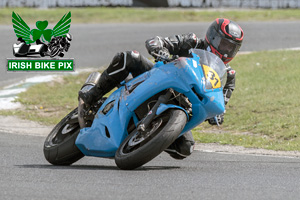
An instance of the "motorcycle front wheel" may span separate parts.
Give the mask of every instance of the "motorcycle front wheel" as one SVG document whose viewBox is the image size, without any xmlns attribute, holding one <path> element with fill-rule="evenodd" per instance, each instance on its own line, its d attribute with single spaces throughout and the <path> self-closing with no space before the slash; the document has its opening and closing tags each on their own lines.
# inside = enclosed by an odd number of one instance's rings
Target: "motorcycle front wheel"
<svg viewBox="0 0 300 200">
<path fill-rule="evenodd" d="M 44 156 L 48 162 L 54 165 L 70 165 L 75 162 L 84 157 L 84 154 L 79 150 L 75 144 L 76 139 L 80 131 L 80 127 L 77 119 L 78 109 L 76 108 L 60 121 L 53 129 L 47 137 L 44 143 Z"/>
<path fill-rule="evenodd" d="M 125 170 L 131 170 L 141 166 L 148 162 L 157 156 L 175 141 L 182 131 L 187 121 L 187 117 L 184 111 L 176 109 L 169 109 L 154 119 L 149 127 L 144 132 L 140 133 L 135 129 L 127 136 L 118 149 L 115 155 L 115 161 L 118 167 Z"/>
<path fill-rule="evenodd" d="M 58 55 L 60 52 L 60 48 L 56 46 L 52 47 L 52 48 L 50 52 L 50 57 L 54 57 Z"/>
</svg>

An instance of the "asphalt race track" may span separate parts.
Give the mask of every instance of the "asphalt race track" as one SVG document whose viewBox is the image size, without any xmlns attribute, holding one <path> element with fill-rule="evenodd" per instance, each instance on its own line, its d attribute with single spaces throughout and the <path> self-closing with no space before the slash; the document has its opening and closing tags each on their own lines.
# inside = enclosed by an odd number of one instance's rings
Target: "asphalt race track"
<svg viewBox="0 0 300 200">
<path fill-rule="evenodd" d="M 141 200 L 152 200 L 162 199 L 166 200 L 197 199 L 226 199 L 230 200 L 237 199 L 267 199 L 299 199 L 300 191 L 299 173 L 300 165 L 300 159 L 279 157 L 207 153 L 196 151 L 190 157 L 183 161 L 174 160 L 165 153 L 162 154 L 144 166 L 133 171 L 122 171 L 117 168 L 113 160 L 100 158 L 84 158 L 71 166 L 52 166 L 44 159 L 42 150 L 44 137 L 39 137 L 0 133 L 0 149 L 1 153 L 0 176 L 1 199 L 5 200 L 20 199 L 41 199 L 45 200 L 56 199 L 91 199 L 116 200 L 120 199 Z"/>
<path fill-rule="evenodd" d="M 225 154 L 195 151 L 191 156 L 182 161 L 175 160 L 163 153 L 152 161 L 142 167 L 132 171 L 122 171 L 117 168 L 113 160 L 98 158 L 84 158 L 73 165 L 67 167 L 50 165 L 44 158 L 42 149 L 45 137 L 15 134 L 10 131 L 0 131 L 0 199 L 7 200 L 16 199 L 47 199 L 91 199 L 116 200 L 121 199 L 142 200 L 217 199 L 267 199 L 299 199 L 300 193 L 300 158 L 290 157 L 262 156 L 242 154 Z M 68 57 L 74 57 L 77 68 L 98 67 L 107 64 L 113 56 L 115 52 L 135 49 L 147 56 L 143 41 L 152 36 L 159 35 L 165 36 L 189 32 L 196 32 L 199 36 L 203 36 L 209 23 L 186 23 L 154 24 L 115 24 L 71 25 L 71 33 L 75 36 Z M 240 24 L 246 33 L 242 51 L 252 51 L 300 47 L 299 33 L 300 22 L 246 22 Z M 11 26 L 0 26 L 1 36 L 0 47 L 1 61 L 0 86 L 35 75 L 34 73 L 7 73 L 4 67 L 6 63 L 6 58 L 12 57 L 11 46 L 16 39 Z"/>
</svg>

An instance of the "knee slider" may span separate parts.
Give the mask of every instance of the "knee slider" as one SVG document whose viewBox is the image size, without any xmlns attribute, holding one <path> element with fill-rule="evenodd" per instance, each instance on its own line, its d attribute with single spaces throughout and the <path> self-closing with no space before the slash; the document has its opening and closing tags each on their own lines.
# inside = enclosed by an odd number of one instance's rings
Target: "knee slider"
<svg viewBox="0 0 300 200">
<path fill-rule="evenodd" d="M 140 57 L 140 53 L 138 51 L 134 50 L 135 51 L 131 51 L 127 54 L 130 54 L 132 58 L 137 59 Z"/>
<path fill-rule="evenodd" d="M 113 58 L 111 64 L 113 67 L 122 67 L 124 64 L 124 53 L 122 52 L 120 52 L 116 54 Z"/>
</svg>

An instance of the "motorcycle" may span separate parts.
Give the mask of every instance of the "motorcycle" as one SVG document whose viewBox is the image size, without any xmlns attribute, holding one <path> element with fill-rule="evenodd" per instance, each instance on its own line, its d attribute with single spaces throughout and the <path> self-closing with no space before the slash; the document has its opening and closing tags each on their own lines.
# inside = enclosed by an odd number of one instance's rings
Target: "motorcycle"
<svg viewBox="0 0 300 200">
<path fill-rule="evenodd" d="M 67 52 L 70 46 L 70 42 L 72 41 L 72 35 L 68 33 L 67 32 L 66 37 L 60 37 L 62 36 L 52 38 L 49 44 L 48 45 L 48 53 L 51 58 L 58 56 L 62 57 L 64 56 L 64 52 Z"/>
<path fill-rule="evenodd" d="M 192 49 L 190 57 L 180 57 L 176 59 L 160 58 L 165 60 L 156 62 L 152 69 L 126 82 L 122 82 L 119 88 L 112 93 L 108 98 L 103 98 L 87 109 L 81 99 L 79 99 L 79 106 L 70 113 L 55 126 L 46 139 L 44 145 L 44 155 L 48 162 L 54 165 L 70 165 L 85 156 L 90 156 L 115 159 L 115 163 L 120 169 L 131 170 L 142 166 L 160 154 L 185 132 L 192 129 L 207 119 L 224 113 L 225 109 L 223 90 L 227 78 L 226 67 L 219 57 L 209 52 L 198 49 Z M 88 78 L 81 90 L 88 90 L 95 85 L 100 75 L 94 72 Z"/>
</svg>

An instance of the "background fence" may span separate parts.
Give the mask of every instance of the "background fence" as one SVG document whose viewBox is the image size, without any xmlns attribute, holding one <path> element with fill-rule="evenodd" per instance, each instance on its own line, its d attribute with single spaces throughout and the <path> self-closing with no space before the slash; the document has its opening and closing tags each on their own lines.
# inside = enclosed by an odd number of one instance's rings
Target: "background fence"
<svg viewBox="0 0 300 200">
<path fill-rule="evenodd" d="M 147 7 L 184 7 L 207 8 L 218 8 L 222 7 L 235 8 L 269 8 L 273 9 L 286 8 L 300 8 L 300 0 L 0 0 L 0 7 L 37 7 L 41 8 L 64 7 L 74 7 L 97 6 L 120 6 Z"/>
</svg>

